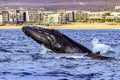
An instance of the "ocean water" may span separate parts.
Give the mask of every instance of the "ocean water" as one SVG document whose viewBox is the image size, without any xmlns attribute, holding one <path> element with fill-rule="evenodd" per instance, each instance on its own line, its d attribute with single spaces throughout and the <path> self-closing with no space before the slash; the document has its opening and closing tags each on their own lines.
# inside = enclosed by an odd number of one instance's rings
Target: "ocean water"
<svg viewBox="0 0 120 80">
<path fill-rule="evenodd" d="M 86 57 L 82 54 L 72 53 L 74 54 L 62 54 L 46 52 L 40 45 L 30 38 L 25 35 L 21 30 L 15 29 L 5 29 L 1 30 L 0 31 L 0 80 L 120 80 L 120 59 L 119 61 L 120 55 L 120 30 L 101 30 L 69 30 L 66 29 L 62 30 L 62 29 L 58 31 L 60 31 L 66 35 L 70 37 L 76 41 L 84 45 L 90 49 L 93 47 L 91 43 L 92 39 L 96 37 L 96 38 L 100 40 L 100 42 L 111 46 L 114 51 L 115 52 L 110 52 L 102 55 L 113 57 L 117 58 L 119 60 L 97 60 Z"/>
</svg>

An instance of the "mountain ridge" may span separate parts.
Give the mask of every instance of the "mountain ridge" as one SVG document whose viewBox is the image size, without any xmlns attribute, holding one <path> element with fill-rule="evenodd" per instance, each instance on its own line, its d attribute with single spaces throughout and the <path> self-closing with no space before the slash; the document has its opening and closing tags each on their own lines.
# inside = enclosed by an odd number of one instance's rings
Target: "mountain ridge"
<svg viewBox="0 0 120 80">
<path fill-rule="evenodd" d="M 120 2 L 119 0 L 0 0 L 1 5 L 0 6 L 2 8 L 7 7 L 14 8 L 18 7 L 29 8 L 33 7 L 37 8 L 41 8 L 54 9 L 72 9 L 87 10 L 103 10 L 101 9 L 105 10 L 103 9 L 109 10 L 113 10 L 115 6 L 119 4 Z"/>
</svg>

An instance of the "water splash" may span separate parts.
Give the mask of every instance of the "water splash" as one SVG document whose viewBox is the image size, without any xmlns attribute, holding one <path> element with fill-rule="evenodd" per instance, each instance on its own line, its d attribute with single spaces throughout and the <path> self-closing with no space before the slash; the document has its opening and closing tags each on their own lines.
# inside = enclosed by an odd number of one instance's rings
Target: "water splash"
<svg viewBox="0 0 120 80">
<path fill-rule="evenodd" d="M 43 45 L 41 47 L 41 54 L 52 53 L 50 52 L 55 53 L 53 51 L 47 48 Z"/>
<path fill-rule="evenodd" d="M 114 51 L 113 50 L 111 47 L 111 46 L 104 44 L 100 43 L 100 42 L 97 38 L 93 38 L 92 42 L 93 48 L 93 50 L 91 50 L 95 53 L 98 52 L 102 53 L 106 53 L 110 51 Z"/>
<path fill-rule="evenodd" d="M 43 44 L 41 47 L 41 54 L 46 54 L 47 52 L 47 50 L 44 46 Z"/>
</svg>

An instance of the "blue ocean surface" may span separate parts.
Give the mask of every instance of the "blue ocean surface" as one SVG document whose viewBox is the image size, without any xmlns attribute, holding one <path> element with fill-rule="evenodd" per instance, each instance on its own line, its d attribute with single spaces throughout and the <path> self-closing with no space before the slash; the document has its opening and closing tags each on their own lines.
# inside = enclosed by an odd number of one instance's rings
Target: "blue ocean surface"
<svg viewBox="0 0 120 80">
<path fill-rule="evenodd" d="M 113 57 L 117 58 L 119 60 L 97 60 L 87 57 L 84 56 L 84 54 L 75 53 L 69 54 L 62 54 L 46 52 L 45 49 L 42 48 L 40 44 L 28 37 L 20 30 L 18 29 L 1 29 L 0 32 L 0 80 L 120 80 L 120 34 L 120 30 L 119 29 L 105 30 L 100 29 L 98 30 L 84 30 L 60 29 L 59 31 L 63 33 L 71 38 L 76 41 L 82 44 L 92 50 L 93 47 L 91 43 L 92 39 L 96 37 L 96 38 L 100 40 L 100 42 L 111 46 L 115 52 L 111 52 L 103 54 L 102 55 Z"/>
</svg>

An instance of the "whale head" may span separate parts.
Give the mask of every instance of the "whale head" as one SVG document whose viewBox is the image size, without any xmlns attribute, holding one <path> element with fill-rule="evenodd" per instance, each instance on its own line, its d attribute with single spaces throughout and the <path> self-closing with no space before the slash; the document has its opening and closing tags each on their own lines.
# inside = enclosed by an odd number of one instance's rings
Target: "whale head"
<svg viewBox="0 0 120 80">
<path fill-rule="evenodd" d="M 51 29 L 47 29 L 39 27 L 33 26 L 32 27 L 28 26 L 24 26 L 22 29 L 25 34 L 29 37 L 30 37 L 36 41 L 40 44 L 44 46 L 46 48 L 58 53 L 80 53 L 80 52 L 84 53 L 93 52 L 84 46 L 76 42 L 70 38 L 63 34 L 57 30 Z"/>
<path fill-rule="evenodd" d="M 29 37 L 30 37 L 36 41 L 40 44 L 49 49 L 53 50 L 55 52 L 60 52 L 64 50 L 60 50 L 61 48 L 61 46 L 62 48 L 65 43 L 62 41 L 65 41 L 61 39 L 63 39 L 63 35 L 60 34 L 63 34 L 58 31 L 53 29 L 47 29 L 39 27 L 33 26 L 24 26 L 22 29 L 25 34 Z"/>
</svg>

